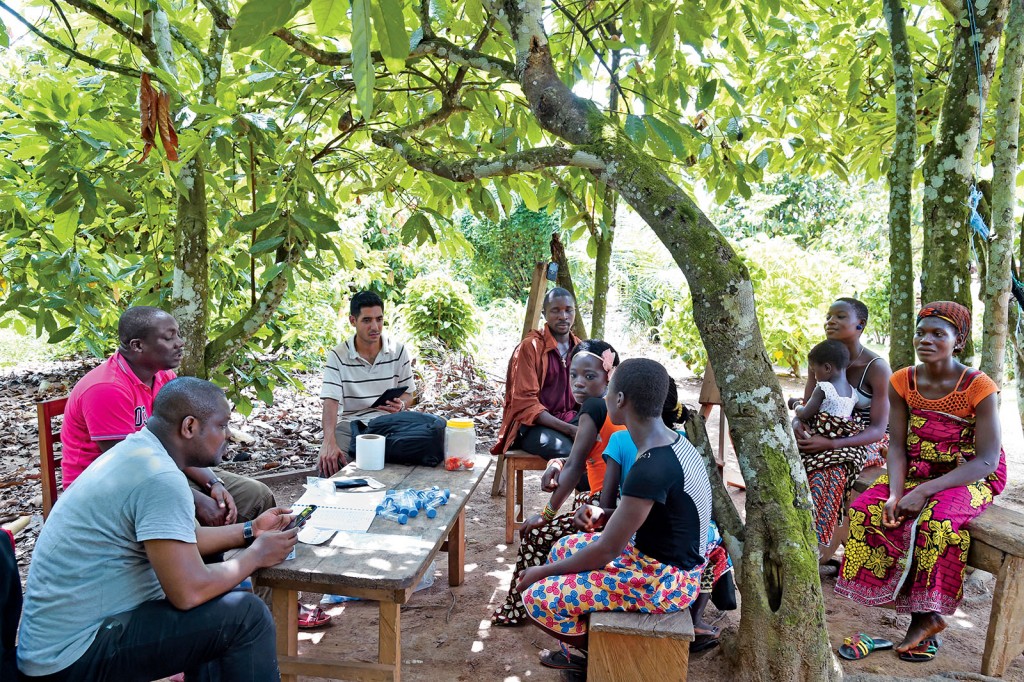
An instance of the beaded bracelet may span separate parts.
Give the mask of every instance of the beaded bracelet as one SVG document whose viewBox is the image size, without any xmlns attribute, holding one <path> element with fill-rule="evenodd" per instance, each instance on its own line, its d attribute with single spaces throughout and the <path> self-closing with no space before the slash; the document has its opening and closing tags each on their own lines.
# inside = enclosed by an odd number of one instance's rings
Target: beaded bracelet
<svg viewBox="0 0 1024 682">
<path fill-rule="evenodd" d="M 556 515 L 556 509 L 552 508 L 550 504 L 546 504 L 544 509 L 542 515 L 546 520 L 550 521 L 554 519 Z"/>
</svg>

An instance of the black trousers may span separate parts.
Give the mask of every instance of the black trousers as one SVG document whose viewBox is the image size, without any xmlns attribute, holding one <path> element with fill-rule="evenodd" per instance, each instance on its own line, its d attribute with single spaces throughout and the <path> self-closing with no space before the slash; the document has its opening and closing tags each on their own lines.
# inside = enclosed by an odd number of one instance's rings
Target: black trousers
<svg viewBox="0 0 1024 682">
<path fill-rule="evenodd" d="M 275 627 L 268 607 L 251 592 L 231 592 L 187 611 L 178 610 L 165 600 L 149 602 L 131 611 L 109 617 L 104 620 L 92 645 L 75 663 L 60 672 L 44 677 L 21 676 L 22 680 L 57 682 L 147 682 L 184 671 L 187 682 L 278 682 L 280 678 L 275 648 Z"/>
</svg>

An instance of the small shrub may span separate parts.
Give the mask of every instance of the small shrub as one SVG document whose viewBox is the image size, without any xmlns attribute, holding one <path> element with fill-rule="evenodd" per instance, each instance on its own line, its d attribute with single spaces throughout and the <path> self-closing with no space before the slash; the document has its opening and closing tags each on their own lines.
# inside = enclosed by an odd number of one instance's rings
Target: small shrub
<svg viewBox="0 0 1024 682">
<path fill-rule="evenodd" d="M 428 351 L 431 345 L 439 343 L 451 351 L 464 351 L 469 349 L 471 337 L 479 330 L 478 312 L 466 284 L 453 279 L 447 273 L 435 272 L 416 277 L 409 282 L 405 290 L 405 303 L 399 307 L 406 331 L 420 344 L 422 350 Z"/>
</svg>

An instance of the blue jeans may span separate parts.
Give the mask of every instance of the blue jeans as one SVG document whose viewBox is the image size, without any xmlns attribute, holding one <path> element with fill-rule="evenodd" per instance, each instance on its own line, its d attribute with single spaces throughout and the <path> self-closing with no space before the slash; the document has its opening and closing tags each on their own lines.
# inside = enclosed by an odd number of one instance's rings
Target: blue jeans
<svg viewBox="0 0 1024 682">
<path fill-rule="evenodd" d="M 108 617 L 102 623 L 93 643 L 78 661 L 60 672 L 44 677 L 21 676 L 22 680 L 57 682 L 147 682 L 184 671 L 187 682 L 230 682 L 234 681 L 277 682 L 280 678 L 275 648 L 275 628 L 269 609 L 257 596 L 247 592 L 231 592 L 187 611 L 180 611 L 165 600 L 148 602 L 131 611 Z"/>
</svg>

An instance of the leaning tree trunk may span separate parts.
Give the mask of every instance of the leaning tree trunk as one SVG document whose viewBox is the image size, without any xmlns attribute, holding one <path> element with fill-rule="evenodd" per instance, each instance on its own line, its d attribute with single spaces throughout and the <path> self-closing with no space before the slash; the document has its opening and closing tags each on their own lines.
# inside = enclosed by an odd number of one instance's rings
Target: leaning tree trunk
<svg viewBox="0 0 1024 682">
<path fill-rule="evenodd" d="M 745 533 L 742 545 L 723 528 L 729 548 L 736 550 L 743 604 L 737 646 L 744 663 L 739 675 L 741 680 L 817 681 L 839 679 L 842 674 L 831 651 L 826 626 L 807 478 L 799 458 L 782 392 L 766 352 L 757 321 L 752 283 L 744 262 L 690 197 L 590 101 L 577 97 L 554 69 L 545 31 L 543 0 L 497 0 L 485 3 L 489 12 L 505 25 L 516 48 L 516 77 L 540 126 L 570 145 L 527 150 L 498 159 L 474 159 L 456 163 L 410 145 L 399 135 L 376 131 L 371 140 L 400 154 L 412 167 L 460 182 L 563 165 L 588 169 L 642 216 L 669 251 L 687 279 L 694 301 L 695 320 L 719 383 L 744 479 L 747 484 Z"/>
<path fill-rule="evenodd" d="M 1008 0 L 993 0 L 983 8 L 976 4 L 977 44 L 981 59 L 981 79 L 979 83 L 972 37 L 972 30 L 964 9 L 954 28 L 953 62 L 942 108 L 937 139 L 924 164 L 923 210 L 925 247 L 922 262 L 922 297 L 924 301 L 952 300 L 971 308 L 970 273 L 970 229 L 966 204 L 973 177 L 972 168 L 979 141 L 979 120 L 983 101 L 987 96 L 996 61 Z M 968 363 L 973 355 L 973 345 L 969 338 L 961 357 Z"/>
<path fill-rule="evenodd" d="M 807 480 L 798 456 L 780 386 L 766 352 L 757 322 L 752 284 L 745 264 L 694 202 L 641 151 L 589 101 L 576 97 L 554 69 L 543 25 L 542 0 L 504 0 L 491 9 L 507 27 L 517 48 L 517 71 L 524 94 L 541 126 L 574 146 L 596 174 L 641 215 L 667 247 L 686 277 L 694 300 L 694 317 L 720 385 L 747 489 L 747 527 L 741 563 L 743 607 L 738 641 L 744 662 L 741 674 L 745 679 L 802 680 L 839 679 L 841 673 L 832 654 L 826 630 Z"/>
<path fill-rule="evenodd" d="M 569 291 L 573 298 L 577 303 L 577 309 L 571 332 L 581 339 L 591 338 L 588 334 L 582 316 L 579 311 L 578 298 L 571 275 L 570 267 L 564 246 L 557 232 L 553 232 L 550 242 L 551 259 L 558 267 L 556 278 L 556 285 Z"/>
<path fill-rule="evenodd" d="M 894 370 L 914 364 L 913 340 L 915 312 L 913 254 L 912 249 L 912 186 L 917 154 L 915 82 L 911 54 L 906 32 L 905 11 L 901 0 L 883 0 L 883 12 L 889 29 L 892 52 L 896 105 L 896 131 L 888 178 L 890 191 L 889 210 L 890 252 L 890 342 L 889 363 Z"/>
<path fill-rule="evenodd" d="M 987 273 L 982 291 L 982 300 L 985 306 L 983 328 L 981 369 L 1001 387 L 1005 375 L 1005 360 L 1008 332 L 1008 308 L 1010 301 L 1010 265 L 1015 237 L 1014 209 L 1016 202 L 1016 180 L 1018 172 L 1019 133 L 1022 81 L 1024 74 L 1024 0 L 1012 0 L 1005 31 L 1005 45 L 998 100 L 993 158 L 992 199 L 992 232 Z"/>
</svg>

